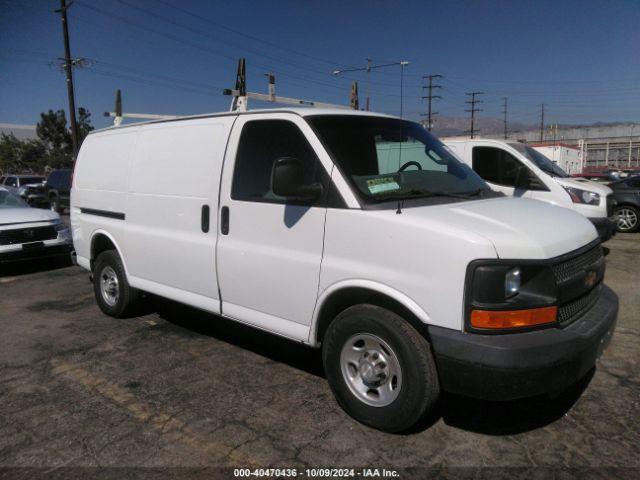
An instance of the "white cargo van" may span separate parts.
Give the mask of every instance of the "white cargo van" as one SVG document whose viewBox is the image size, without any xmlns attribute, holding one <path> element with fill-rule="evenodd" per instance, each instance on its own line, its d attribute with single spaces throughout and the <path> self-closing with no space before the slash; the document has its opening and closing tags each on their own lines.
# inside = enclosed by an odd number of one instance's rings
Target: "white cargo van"
<svg viewBox="0 0 640 480">
<path fill-rule="evenodd" d="M 399 431 L 409 428 L 429 410 L 443 390 L 492 399 L 510 399 L 561 390 L 580 379 L 592 368 L 613 333 L 618 307 L 617 297 L 603 282 L 605 263 L 596 230 L 583 216 L 542 202 L 506 197 L 491 191 L 485 182 L 418 124 L 392 117 L 344 110 L 282 109 L 206 115 L 93 131 L 84 141 L 76 164 L 71 197 L 71 219 L 78 264 L 92 272 L 97 302 L 104 313 L 116 317 L 130 316 L 140 291 L 150 292 L 322 349 L 326 376 L 339 403 L 353 418 L 382 430 Z"/>
<path fill-rule="evenodd" d="M 571 177 L 557 165 L 535 149 L 520 142 L 509 142 L 489 139 L 451 140 L 444 139 L 444 143 L 479 174 L 493 189 L 511 196 L 532 198 L 574 210 L 588 218 L 595 225 L 602 242 L 606 241 L 614 234 L 617 221 L 613 213 L 615 202 L 612 191 L 609 187 L 584 179 Z"/>
</svg>

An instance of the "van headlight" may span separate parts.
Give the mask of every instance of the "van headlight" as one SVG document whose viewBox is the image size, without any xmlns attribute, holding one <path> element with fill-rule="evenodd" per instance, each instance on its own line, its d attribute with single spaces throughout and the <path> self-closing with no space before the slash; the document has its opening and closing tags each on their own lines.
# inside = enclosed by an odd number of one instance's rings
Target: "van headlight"
<svg viewBox="0 0 640 480">
<path fill-rule="evenodd" d="M 574 203 L 584 204 L 591 205 L 599 205 L 600 201 L 600 195 L 597 193 L 576 188 L 563 186 L 563 187 L 569 195 Z"/>
<path fill-rule="evenodd" d="M 499 333 L 516 329 L 523 329 L 548 326 L 555 323 L 557 319 L 557 310 L 558 290 L 551 266 L 525 262 L 520 265 L 508 261 L 488 260 L 471 262 L 467 272 L 465 299 L 465 323 L 467 330 L 486 333 Z"/>
</svg>

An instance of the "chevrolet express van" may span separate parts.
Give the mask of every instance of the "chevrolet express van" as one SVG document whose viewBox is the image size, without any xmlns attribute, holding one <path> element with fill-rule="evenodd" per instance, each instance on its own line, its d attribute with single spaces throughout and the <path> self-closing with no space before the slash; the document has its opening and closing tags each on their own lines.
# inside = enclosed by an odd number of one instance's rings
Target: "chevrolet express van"
<svg viewBox="0 0 640 480">
<path fill-rule="evenodd" d="M 602 242 L 608 240 L 615 232 L 617 220 L 614 214 L 615 201 L 610 188 L 584 179 L 571 177 L 557 165 L 535 149 L 520 142 L 510 142 L 488 139 L 458 140 L 445 140 L 444 143 L 479 174 L 493 189 L 511 196 L 533 198 L 566 208 L 572 209 L 588 218 L 595 225 Z"/>
<path fill-rule="evenodd" d="M 490 399 L 511 399 L 561 390 L 582 378 L 593 366 L 612 336 L 618 308 L 617 296 L 603 282 L 606 264 L 594 225 L 574 211 L 525 198 L 513 198 L 492 192 L 484 181 L 417 123 L 377 114 L 333 109 L 279 109 L 206 115 L 109 128 L 88 134 L 76 163 L 71 196 L 71 219 L 78 264 L 92 272 L 96 301 L 104 313 L 116 317 L 130 316 L 140 292 L 149 292 L 321 349 L 326 376 L 338 402 L 353 418 L 379 429 L 396 432 L 410 428 L 433 406 L 441 390 Z"/>
</svg>

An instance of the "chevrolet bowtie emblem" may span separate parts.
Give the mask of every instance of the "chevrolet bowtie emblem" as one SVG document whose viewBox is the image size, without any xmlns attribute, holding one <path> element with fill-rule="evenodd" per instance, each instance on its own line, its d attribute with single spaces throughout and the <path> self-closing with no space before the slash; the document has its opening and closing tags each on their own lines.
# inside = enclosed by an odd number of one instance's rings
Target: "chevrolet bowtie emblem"
<svg viewBox="0 0 640 480">
<path fill-rule="evenodd" d="M 597 278 L 597 274 L 594 270 L 587 272 L 585 279 L 585 285 L 588 289 L 589 288 L 593 287 L 595 283 Z"/>
</svg>

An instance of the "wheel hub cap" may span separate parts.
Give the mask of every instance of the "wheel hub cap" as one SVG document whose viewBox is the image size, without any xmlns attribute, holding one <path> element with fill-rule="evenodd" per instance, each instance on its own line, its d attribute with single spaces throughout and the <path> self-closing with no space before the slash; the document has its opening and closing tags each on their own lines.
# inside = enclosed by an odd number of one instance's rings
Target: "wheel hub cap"
<svg viewBox="0 0 640 480">
<path fill-rule="evenodd" d="M 113 306 L 117 304 L 119 297 L 119 282 L 116 274 L 112 267 L 107 266 L 102 269 L 100 276 L 100 289 L 103 300 L 110 306 Z"/>
<path fill-rule="evenodd" d="M 633 228 L 637 225 L 638 219 L 636 213 L 632 210 L 624 208 L 618 211 L 618 226 L 620 230 L 628 230 Z"/>
<path fill-rule="evenodd" d="M 383 339 L 371 334 L 358 334 L 351 337 L 345 344 L 341 353 L 341 369 L 345 382 L 353 394 L 360 400 L 369 405 L 379 407 L 388 405 L 396 399 L 400 391 L 402 379 L 402 373 L 398 359 L 391 347 Z"/>
</svg>

